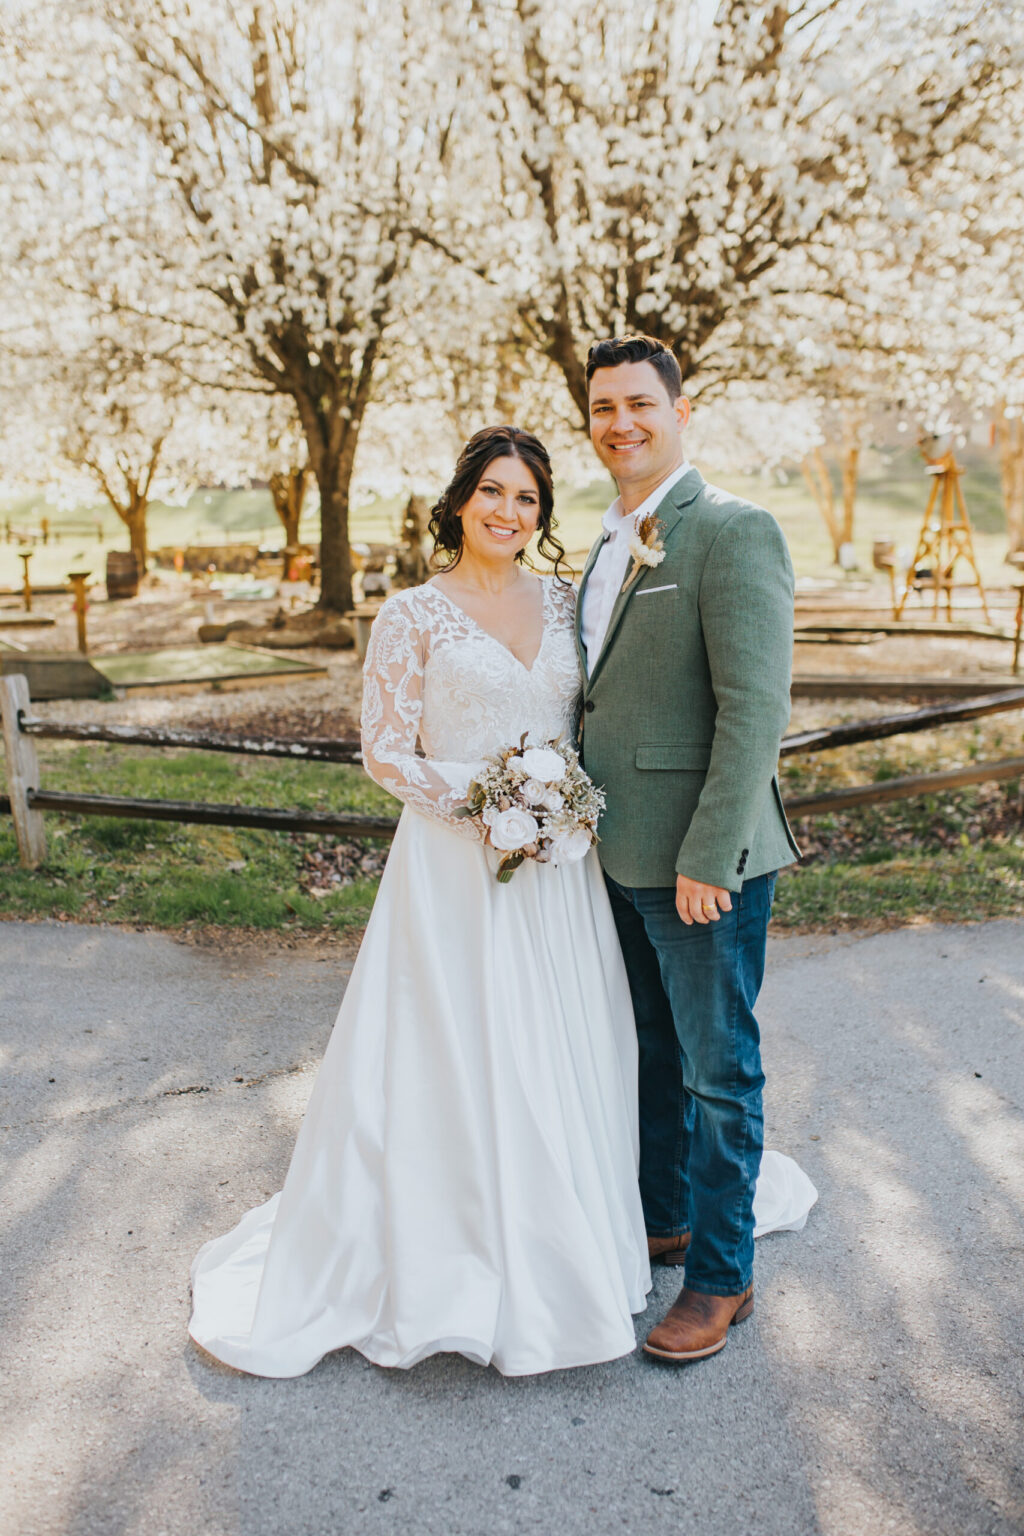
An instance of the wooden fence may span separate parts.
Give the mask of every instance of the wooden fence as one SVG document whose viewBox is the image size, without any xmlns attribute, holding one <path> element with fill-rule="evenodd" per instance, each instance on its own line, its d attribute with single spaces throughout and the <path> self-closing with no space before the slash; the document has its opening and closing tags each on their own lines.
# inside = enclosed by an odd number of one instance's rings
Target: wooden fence
<svg viewBox="0 0 1024 1536">
<path fill-rule="evenodd" d="M 0 678 L 0 702 L 9 793 L 0 797 L 0 814 L 12 814 L 22 866 L 33 868 L 45 859 L 44 811 L 316 833 L 386 840 L 393 836 L 398 820 L 352 813 L 343 814 L 47 791 L 41 788 L 36 738 L 167 748 L 185 748 L 260 757 L 353 764 L 361 763 L 358 740 L 271 740 L 177 730 L 163 730 L 114 725 L 74 725 L 36 718 L 31 712 L 27 681 L 21 674 Z M 921 731 L 1024 708 L 1024 686 L 951 703 L 790 735 L 782 741 L 781 756 L 810 754 Z M 788 798 L 785 810 L 794 818 L 818 816 L 864 804 L 884 802 L 977 783 L 1024 777 L 1024 755 L 1006 759 Z"/>
</svg>

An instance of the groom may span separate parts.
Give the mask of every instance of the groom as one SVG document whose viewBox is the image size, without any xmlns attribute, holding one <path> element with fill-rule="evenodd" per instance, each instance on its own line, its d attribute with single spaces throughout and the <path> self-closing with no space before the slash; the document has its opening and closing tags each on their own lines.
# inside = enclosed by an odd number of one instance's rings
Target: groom
<svg viewBox="0 0 1024 1536">
<path fill-rule="evenodd" d="M 630 984 L 640 1048 L 640 1182 L 651 1258 L 685 1266 L 685 1287 L 644 1346 L 650 1354 L 679 1363 L 714 1353 L 725 1345 L 729 1327 L 753 1311 L 753 1196 L 762 1150 L 762 1072 L 754 1007 L 761 983 L 776 870 L 799 856 L 784 814 L 776 777 L 780 739 L 788 721 L 793 625 L 793 574 L 783 534 L 769 513 L 709 485 L 685 459 L 681 435 L 690 417 L 678 365 L 666 347 L 643 335 L 600 341 L 590 349 L 587 367 L 591 441 L 619 489 L 584 569 L 576 620 L 585 681 L 581 748 L 586 770 L 608 795 L 599 848 Z"/>
</svg>

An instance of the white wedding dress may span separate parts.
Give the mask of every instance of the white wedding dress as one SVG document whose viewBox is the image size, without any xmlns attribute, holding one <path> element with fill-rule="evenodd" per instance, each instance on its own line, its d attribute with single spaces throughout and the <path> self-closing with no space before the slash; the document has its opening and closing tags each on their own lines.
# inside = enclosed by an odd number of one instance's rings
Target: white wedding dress
<svg viewBox="0 0 1024 1536">
<path fill-rule="evenodd" d="M 529 670 L 432 583 L 391 596 L 375 621 L 364 673 L 363 762 L 374 779 L 406 802 L 381 886 L 280 1194 L 248 1213 L 233 1231 L 204 1245 L 194 1262 L 191 1336 L 220 1361 L 255 1374 L 279 1378 L 305 1373 L 327 1352 L 351 1345 L 379 1365 L 408 1367 L 436 1351 L 456 1351 L 511 1376 L 606 1361 L 634 1350 L 632 1314 L 643 1310 L 651 1281 L 637 1180 L 637 1048 L 626 976 L 596 854 L 560 868 L 526 861 L 507 885 L 495 880 L 496 856 L 455 812 L 481 759 L 528 734 L 539 744 L 571 732 L 580 688 L 573 629 L 574 592 L 545 577 L 543 639 Z M 766 1153 L 755 1211 L 759 1231 L 802 1225 L 815 1192 L 795 1163 Z"/>
</svg>

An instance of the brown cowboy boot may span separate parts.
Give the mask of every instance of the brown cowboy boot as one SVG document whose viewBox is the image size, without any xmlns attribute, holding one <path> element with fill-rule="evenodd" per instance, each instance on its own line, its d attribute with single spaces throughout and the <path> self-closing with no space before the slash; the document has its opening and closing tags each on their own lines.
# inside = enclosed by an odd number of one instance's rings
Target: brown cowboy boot
<svg viewBox="0 0 1024 1536">
<path fill-rule="evenodd" d="M 685 1262 L 685 1256 L 691 1240 L 691 1233 L 688 1231 L 675 1236 L 663 1237 L 648 1237 L 647 1242 L 649 1259 L 652 1264 L 659 1263 L 668 1266 L 682 1266 Z"/>
<path fill-rule="evenodd" d="M 749 1317 L 754 1307 L 752 1283 L 742 1294 L 725 1297 L 705 1294 L 684 1288 L 664 1320 L 651 1331 L 643 1347 L 646 1352 L 658 1358 L 674 1362 L 683 1362 L 710 1356 L 725 1347 L 729 1328 Z"/>
</svg>

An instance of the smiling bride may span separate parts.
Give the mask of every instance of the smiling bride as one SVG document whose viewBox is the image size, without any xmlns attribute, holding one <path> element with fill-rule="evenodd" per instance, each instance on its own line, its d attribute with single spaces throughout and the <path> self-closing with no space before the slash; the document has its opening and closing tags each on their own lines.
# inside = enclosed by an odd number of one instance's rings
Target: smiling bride
<svg viewBox="0 0 1024 1536">
<path fill-rule="evenodd" d="M 486 758 L 528 735 L 535 744 L 574 739 L 581 680 L 574 636 L 575 589 L 559 575 L 536 576 L 523 563 L 532 539 L 558 569 L 564 552 L 552 533 L 553 491 L 548 454 L 533 435 L 505 425 L 480 431 L 466 446 L 431 525 L 449 565 L 427 584 L 391 595 L 375 620 L 364 673 L 363 764 L 405 806 L 366 934 L 305 1117 L 282 1192 L 202 1249 L 194 1263 L 192 1337 L 219 1360 L 254 1374 L 284 1377 L 305 1373 L 327 1352 L 351 1345 L 382 1366 L 409 1366 L 437 1351 L 456 1351 L 513 1376 L 609 1360 L 636 1347 L 631 1314 L 643 1310 L 651 1276 L 637 1180 L 637 1045 L 626 977 L 597 856 L 558 865 L 526 860 L 507 885 L 496 880 L 497 857 L 479 820 L 460 816 L 470 782 Z"/>
</svg>

